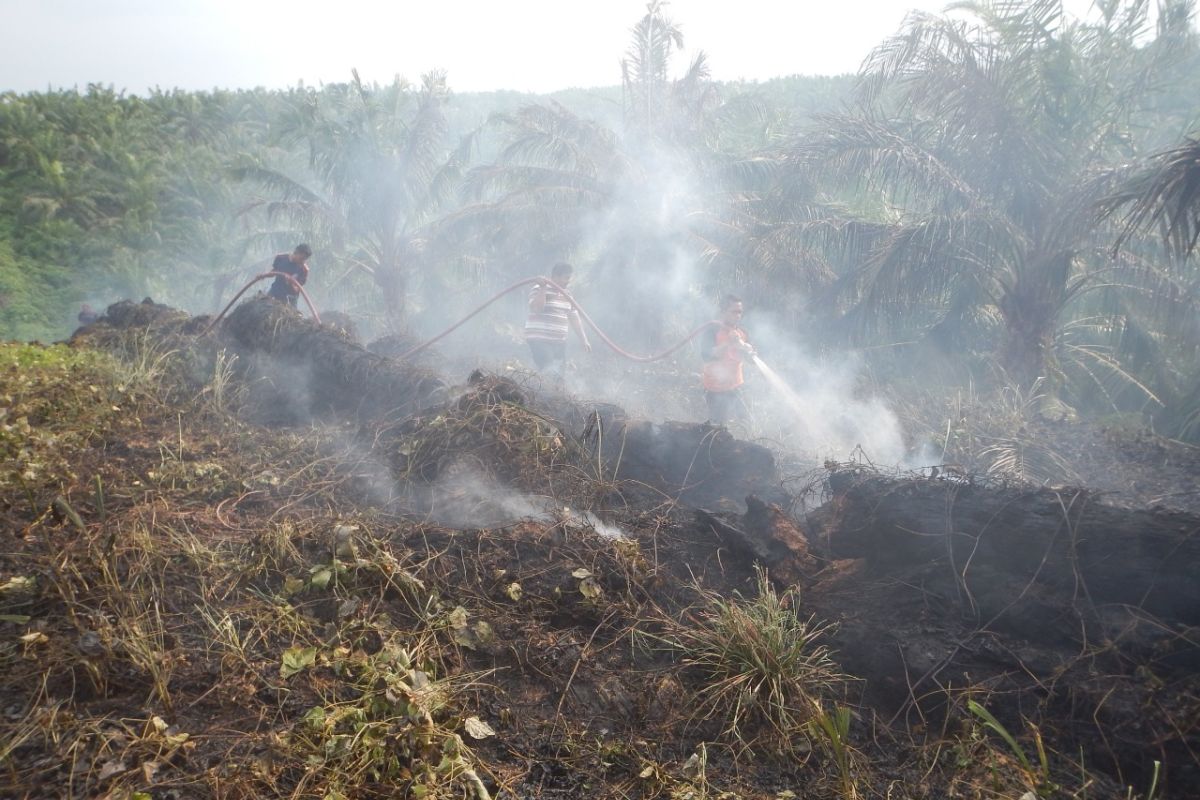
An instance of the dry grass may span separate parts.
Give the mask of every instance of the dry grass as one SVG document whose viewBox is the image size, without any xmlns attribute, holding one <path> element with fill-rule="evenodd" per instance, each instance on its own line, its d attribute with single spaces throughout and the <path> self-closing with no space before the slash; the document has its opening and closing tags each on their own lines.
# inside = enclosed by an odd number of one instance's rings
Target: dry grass
<svg viewBox="0 0 1200 800">
<path fill-rule="evenodd" d="M 822 713 L 823 701 L 846 682 L 822 640 L 831 626 L 798 616 L 798 594 L 791 589 L 778 594 L 763 569 L 759 569 L 755 597 L 729 599 L 701 589 L 702 605 L 685 624 L 672 624 L 667 638 L 679 653 L 683 664 L 699 675 L 698 702 L 693 720 L 722 719 L 724 735 L 748 749 L 763 748 L 794 756 L 810 744 L 811 722 Z"/>
<path fill-rule="evenodd" d="M 389 797 L 402 785 L 411 796 L 490 796 L 460 735 L 464 675 L 437 678 L 436 620 L 421 611 L 439 604 L 437 589 L 426 589 L 406 551 L 343 521 L 356 508 L 352 480 L 329 455 L 331 442 L 323 433 L 275 434 L 248 429 L 227 414 L 238 402 L 228 357 L 219 354 L 212 369 L 196 370 L 169 350 L 135 345 L 128 363 L 59 348 L 23 346 L 0 355 L 13 361 L 5 389 L 38 440 L 22 465 L 28 506 L 16 526 L 19 544 L 0 556 L 0 688 L 8 711 L 0 720 L 0 796 L 129 797 L 178 784 L 219 797 Z M 181 403 L 183 375 L 208 375 Z M 94 458 L 115 441 L 125 457 Z M 356 530 L 353 546 L 337 535 L 343 528 Z"/>
<path fill-rule="evenodd" d="M 501 484 L 583 510 L 619 492 L 594 455 L 494 387 L 479 387 L 438 413 L 382 431 L 325 426 L 267 431 L 235 418 L 243 400 L 233 358 L 209 342 L 201 354 L 172 339 L 131 335 L 124 365 L 97 355 L 95 378 L 47 364 L 21 402 L 50 398 L 41 416 L 27 415 L 46 449 L 33 451 L 47 466 L 40 484 L 6 486 L 2 510 L 15 533 L 0 559 L 0 797 L 380 798 L 598 797 L 609 798 L 855 797 L 861 786 L 884 786 L 853 744 L 865 747 L 861 719 L 836 702 L 845 682 L 823 641 L 828 628 L 799 614 L 796 591 L 777 592 L 762 572 L 750 596 L 726 596 L 713 587 L 739 586 L 751 567 L 724 553 L 700 586 L 688 583 L 688 565 L 707 563 L 713 542 L 696 538 L 677 509 L 627 509 L 621 525 L 637 538 L 606 540 L 575 514 L 499 530 L 449 531 L 400 512 L 371 491 L 369 470 L 386 462 L 385 478 L 420 481 L 462 459 L 474 460 Z M 662 630 L 673 654 L 628 646 L 635 630 Z M 953 768 L 934 763 L 930 798 Z M 780 752 L 785 758 L 737 760 L 749 750 Z M 646 676 L 661 676 L 678 691 L 659 693 Z M 98 399 L 120 398 L 120 412 L 105 412 Z M 489 738 L 479 720 L 497 726 Z"/>
<path fill-rule="evenodd" d="M 927 463 L 947 467 L 950 471 L 1004 481 L 1013 480 L 1038 484 L 1079 484 L 1079 478 L 1066 456 L 1056 448 L 1054 441 L 1038 430 L 1048 417 L 1053 418 L 1052 400 L 1039 382 L 1024 390 L 1010 383 L 985 395 L 977 392 L 973 386 L 948 396 L 923 395 L 916 404 L 896 403 L 907 430 L 923 432 L 921 437 L 930 443 L 923 457 Z"/>
</svg>

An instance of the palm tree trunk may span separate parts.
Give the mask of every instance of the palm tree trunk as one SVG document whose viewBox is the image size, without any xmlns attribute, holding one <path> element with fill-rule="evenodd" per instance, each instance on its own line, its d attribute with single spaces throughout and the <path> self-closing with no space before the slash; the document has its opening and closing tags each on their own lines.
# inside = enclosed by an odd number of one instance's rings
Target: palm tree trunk
<svg viewBox="0 0 1200 800">
<path fill-rule="evenodd" d="M 401 330 L 407 313 L 407 266 L 404 259 L 396 254 L 385 259 L 373 276 L 383 298 L 388 327 L 396 331 Z"/>
<path fill-rule="evenodd" d="M 1000 298 L 998 305 L 1006 326 L 1005 340 L 1000 351 L 1001 364 L 1020 387 L 1026 388 L 1039 378 L 1049 379 L 1051 387 L 1057 384 L 1057 366 L 1054 354 L 1054 339 L 1058 316 L 1062 309 L 1073 253 L 1062 251 L 1029 258 L 1017 271 L 1012 288 Z"/>
</svg>

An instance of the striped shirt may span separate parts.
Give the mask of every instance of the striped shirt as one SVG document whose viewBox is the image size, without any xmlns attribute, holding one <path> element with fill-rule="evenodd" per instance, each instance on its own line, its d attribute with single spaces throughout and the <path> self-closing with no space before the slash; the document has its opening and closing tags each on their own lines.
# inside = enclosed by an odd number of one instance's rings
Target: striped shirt
<svg viewBox="0 0 1200 800">
<path fill-rule="evenodd" d="M 536 297 L 542 290 L 541 285 L 534 285 L 530 295 L 530 307 L 525 326 L 525 340 L 535 340 L 559 342 L 565 341 L 568 335 L 570 317 L 577 313 L 573 305 L 563 293 L 552 287 L 546 287 L 546 292 L 544 306 L 540 312 L 533 310 L 532 305 Z"/>
</svg>

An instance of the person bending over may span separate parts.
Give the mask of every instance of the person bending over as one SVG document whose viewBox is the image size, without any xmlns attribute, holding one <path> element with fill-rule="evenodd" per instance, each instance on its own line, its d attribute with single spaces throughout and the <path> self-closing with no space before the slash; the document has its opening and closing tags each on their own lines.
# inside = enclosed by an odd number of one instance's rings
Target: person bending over
<svg viewBox="0 0 1200 800">
<path fill-rule="evenodd" d="M 309 269 L 307 263 L 312 254 L 310 246 L 306 244 L 298 244 L 292 253 L 281 253 L 275 256 L 271 270 L 289 275 L 300 285 L 304 285 L 307 280 Z M 276 277 L 269 290 L 268 295 L 295 308 L 299 297 L 299 292 L 288 279 L 281 275 Z"/>
</svg>

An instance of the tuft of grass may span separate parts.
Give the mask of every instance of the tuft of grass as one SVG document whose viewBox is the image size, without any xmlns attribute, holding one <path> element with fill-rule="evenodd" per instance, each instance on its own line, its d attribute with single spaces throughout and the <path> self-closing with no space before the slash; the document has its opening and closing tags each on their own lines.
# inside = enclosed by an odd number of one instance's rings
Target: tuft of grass
<svg viewBox="0 0 1200 800">
<path fill-rule="evenodd" d="M 856 800 L 860 796 L 854 776 L 855 762 L 855 751 L 850 744 L 849 735 L 852 713 L 848 707 L 839 705 L 829 712 L 819 705 L 814 710 L 814 716 L 807 726 L 811 737 L 822 744 L 836 767 L 840 794 L 843 800 Z"/>
<path fill-rule="evenodd" d="M 676 626 L 668 638 L 682 655 L 682 662 L 701 676 L 700 701 L 694 719 L 714 717 L 724 720 L 725 734 L 750 749 L 762 742 L 783 753 L 794 753 L 800 744 L 808 745 L 809 724 L 821 707 L 820 698 L 845 682 L 828 649 L 821 641 L 832 626 L 796 615 L 796 593 L 790 589 L 780 594 L 772 587 L 765 569 L 758 568 L 755 597 L 726 599 L 710 592 L 702 592 L 705 606 L 696 614 L 693 625 Z"/>
<path fill-rule="evenodd" d="M 1000 736 L 1020 764 L 1027 782 L 1035 788 L 1037 792 L 1051 794 L 1057 792 L 1059 788 L 1051 781 L 1051 768 L 1048 755 L 1040 732 L 1036 726 L 1030 724 L 1036 746 L 1038 761 L 1036 768 L 1014 736 L 989 710 L 971 698 L 967 704 L 968 710 L 979 719 L 984 728 L 988 729 Z"/>
</svg>

